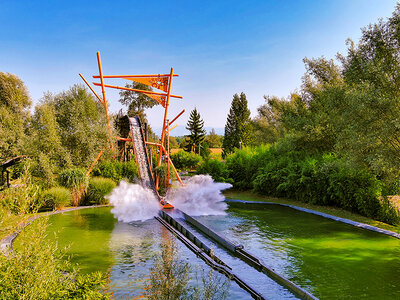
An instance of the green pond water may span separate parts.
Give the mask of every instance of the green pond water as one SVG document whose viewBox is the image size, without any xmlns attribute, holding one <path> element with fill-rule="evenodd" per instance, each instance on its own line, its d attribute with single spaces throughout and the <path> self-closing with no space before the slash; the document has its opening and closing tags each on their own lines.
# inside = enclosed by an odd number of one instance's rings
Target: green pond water
<svg viewBox="0 0 400 300">
<path fill-rule="evenodd" d="M 400 299 L 400 240 L 394 238 L 277 205 L 268 205 L 261 209 L 251 209 L 246 206 L 236 204 L 231 205 L 226 216 L 203 216 L 197 218 L 216 231 L 221 232 L 230 239 L 245 246 L 248 251 L 262 259 L 264 263 L 322 299 Z M 49 220 L 48 235 L 53 238 L 53 232 L 58 232 L 57 239 L 61 246 L 70 244 L 69 253 L 73 255 L 73 262 L 79 263 L 83 272 L 102 271 L 109 272 L 111 290 L 116 298 L 139 296 L 143 291 L 143 285 L 158 252 L 163 238 L 173 238 L 155 219 L 127 224 L 116 221 L 108 208 L 89 208 L 51 216 Z M 260 281 L 259 274 L 247 273 L 244 268 L 239 276 L 249 282 L 254 282 L 256 289 L 271 299 L 279 299 L 294 298 L 291 294 L 272 281 Z M 181 243 L 177 242 L 180 257 L 192 265 L 193 278 L 196 270 L 201 269 L 207 271 L 208 267 Z M 228 299 L 249 299 L 248 295 L 235 284 L 231 282 Z M 235 258 L 224 256 L 224 262 L 236 265 Z M 191 284 L 197 285 L 196 280 L 192 279 Z"/>
</svg>

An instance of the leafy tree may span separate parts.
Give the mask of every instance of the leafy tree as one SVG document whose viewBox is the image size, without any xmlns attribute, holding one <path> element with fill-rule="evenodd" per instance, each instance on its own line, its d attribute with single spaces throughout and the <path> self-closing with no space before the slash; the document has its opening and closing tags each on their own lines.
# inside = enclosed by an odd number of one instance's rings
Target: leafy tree
<svg viewBox="0 0 400 300">
<path fill-rule="evenodd" d="M 205 137 L 205 141 L 207 142 L 209 147 L 212 148 L 221 148 L 222 146 L 222 139 L 223 137 L 217 134 L 216 133 L 214 128 L 213 127 L 209 134 Z"/>
<path fill-rule="evenodd" d="M 170 139 L 169 144 L 170 142 L 170 149 L 174 149 L 179 148 L 179 144 L 176 138 L 172 136 L 170 136 L 169 139 Z"/>
<path fill-rule="evenodd" d="M 391 18 L 386 21 L 381 20 L 376 24 L 369 25 L 362 30 L 362 37 L 357 45 L 352 41 L 348 39 L 348 51 L 346 56 L 338 55 L 343 67 L 343 73 L 346 84 L 346 93 L 344 98 L 345 108 L 343 112 L 343 118 L 347 118 L 340 136 L 340 146 L 338 150 L 347 155 L 350 159 L 354 159 L 369 166 L 380 176 L 398 176 L 400 172 L 398 165 L 400 161 L 400 127 L 398 123 L 400 116 L 400 49 L 400 4 L 398 4 Z"/>
<path fill-rule="evenodd" d="M 31 101 L 27 89 L 22 80 L 13 74 L 0 72 L 0 159 L 3 159 L 17 155 L 24 154 L 25 130 L 30 117 L 29 110 L 31 106 Z"/>
<path fill-rule="evenodd" d="M 145 110 L 159 104 L 159 103 L 150 97 L 142 93 L 134 92 L 133 91 L 121 90 L 119 93 L 120 97 L 119 101 L 124 105 L 128 106 L 127 116 L 132 117 L 138 115 L 140 119 L 143 123 L 148 123 L 146 114 Z M 129 88 L 142 90 L 149 91 L 154 90 L 148 85 L 136 82 L 132 82 L 132 84 L 126 84 L 126 87 Z M 148 125 L 148 132 L 149 140 L 154 141 L 159 139 L 154 132 L 149 124 Z"/>
<path fill-rule="evenodd" d="M 227 122 L 225 126 L 225 133 L 223 143 L 223 157 L 225 157 L 228 153 L 232 152 L 235 148 L 239 148 L 250 144 L 252 139 L 252 128 L 250 114 L 250 110 L 248 109 L 246 96 L 243 92 L 240 95 L 234 94 L 231 106 L 230 111 L 227 118 Z"/>
<path fill-rule="evenodd" d="M 266 103 L 258 107 L 258 115 L 253 119 L 252 123 L 254 139 L 253 142 L 254 145 L 258 145 L 272 143 L 276 142 L 280 137 L 283 137 L 284 133 L 284 129 L 280 121 L 280 115 L 281 111 L 278 109 L 281 102 L 286 100 L 277 98 L 277 97 L 264 96 L 265 101 Z"/>
<path fill-rule="evenodd" d="M 38 138 L 45 138 L 38 146 L 40 151 L 58 152 L 64 158 L 59 160 L 59 165 L 69 166 L 71 161 L 73 165 L 87 168 L 93 161 L 99 152 L 107 143 L 108 135 L 105 115 L 102 105 L 96 101 L 86 88 L 80 85 L 74 85 L 68 90 L 55 95 L 50 94 L 46 94 L 42 102 L 43 103 L 38 109 L 33 125 L 33 129 Z M 54 114 L 57 124 L 54 124 Z M 58 130 L 58 137 L 54 134 Z"/>
<path fill-rule="evenodd" d="M 119 92 L 120 96 L 119 101 L 124 105 L 128 105 L 128 110 L 127 112 L 129 117 L 133 117 L 139 115 L 144 122 L 146 119 L 145 109 L 151 108 L 159 103 L 153 99 L 142 93 L 135 92 L 131 91 L 123 90 Z M 143 90 L 148 91 L 152 91 L 151 87 L 145 84 L 134 82 L 131 84 L 126 84 L 126 87 L 129 88 Z"/>
<path fill-rule="evenodd" d="M 201 117 L 196 108 L 191 111 L 188 122 L 186 128 L 190 133 L 190 134 L 186 136 L 189 140 L 188 139 L 188 143 L 184 149 L 184 150 L 188 152 L 193 151 L 197 153 L 199 145 L 204 141 L 205 136 L 206 132 L 203 127 L 204 127 L 204 122 L 201 118 Z"/>
</svg>

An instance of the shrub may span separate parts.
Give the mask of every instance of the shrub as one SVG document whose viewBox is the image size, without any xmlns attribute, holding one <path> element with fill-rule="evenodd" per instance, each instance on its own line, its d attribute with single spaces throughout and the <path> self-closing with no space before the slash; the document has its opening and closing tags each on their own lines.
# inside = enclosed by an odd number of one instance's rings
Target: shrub
<svg viewBox="0 0 400 300">
<path fill-rule="evenodd" d="M 199 166 L 197 170 L 197 174 L 207 174 L 211 176 L 215 181 L 220 182 L 227 182 L 232 183 L 233 181 L 229 176 L 229 171 L 225 163 L 214 159 L 205 159 Z"/>
<path fill-rule="evenodd" d="M 12 253 L 5 255 L 0 254 L 0 299 L 109 299 L 110 295 L 105 291 L 107 275 L 97 272 L 85 275 L 79 273 L 79 269 L 71 264 L 70 258 L 66 256 L 65 249 L 60 249 L 55 242 L 49 241 L 46 237 L 46 232 L 47 222 L 46 218 L 40 218 L 24 229 L 18 238 L 15 242 Z"/>
<path fill-rule="evenodd" d="M 71 169 L 67 169 L 61 172 L 59 176 L 58 180 L 61 186 L 65 187 L 70 188 L 72 193 L 73 203 L 76 207 L 80 202 L 87 188 L 88 184 L 88 177 L 85 170 L 81 168 L 73 168 Z"/>
<path fill-rule="evenodd" d="M 86 185 L 87 187 L 88 179 L 88 178 L 84 169 L 80 168 L 73 168 L 71 169 L 67 169 L 62 171 L 59 175 L 58 181 L 61 186 L 73 189 L 80 187 L 82 185 Z"/>
<path fill-rule="evenodd" d="M 200 163 L 201 159 L 197 154 L 190 152 L 186 152 L 182 150 L 170 156 L 176 168 L 182 170 L 189 170 L 194 168 Z"/>
<path fill-rule="evenodd" d="M 233 179 L 234 183 L 234 187 L 240 189 L 253 189 L 253 181 L 255 178 L 260 167 L 264 166 L 266 161 L 270 161 L 270 157 L 273 153 L 268 145 L 263 145 L 254 148 L 246 147 L 241 150 L 237 150 L 233 153 L 227 156 L 226 161 L 227 167 L 229 171 L 229 177 Z"/>
<path fill-rule="evenodd" d="M 378 201 L 382 191 L 382 184 L 373 173 L 364 167 L 351 165 L 345 160 L 338 158 L 331 154 L 308 153 L 304 151 L 291 151 L 284 141 L 271 146 L 265 146 L 240 150 L 228 156 L 226 165 L 230 176 L 234 181 L 234 187 L 241 189 L 253 189 L 258 193 L 271 196 L 292 198 L 306 203 L 336 206 L 368 217 L 393 223 L 396 218 L 396 214 L 387 203 Z M 202 165 L 201 171 L 205 172 Z"/>
<path fill-rule="evenodd" d="M 71 204 L 72 202 L 72 196 L 71 191 L 64 187 L 53 187 L 46 191 L 42 194 L 42 207 L 54 209 L 60 209 Z"/>
<path fill-rule="evenodd" d="M 133 182 L 138 178 L 138 169 L 137 165 L 135 161 L 122 162 L 116 161 L 103 161 L 93 170 L 92 174 L 95 176 L 100 176 L 105 178 L 109 178 L 113 180 L 117 183 L 123 179 L 127 179 L 128 181 Z"/>
<path fill-rule="evenodd" d="M 2 207 L 6 210 L 13 214 L 18 215 L 36 212 L 40 206 L 40 187 L 32 183 L 31 178 L 30 167 L 29 163 L 24 166 L 23 172 L 18 185 L 14 185 L 9 188 L 4 189 L 0 194 L 0 207 Z"/>
<path fill-rule="evenodd" d="M 395 225 L 399 225 L 400 223 L 400 212 L 390 201 L 387 197 L 383 197 L 381 200 L 380 206 L 379 215 L 378 219 L 386 223 L 392 224 Z"/>
<path fill-rule="evenodd" d="M 94 177 L 89 180 L 89 184 L 84 200 L 84 204 L 90 204 L 99 205 L 108 204 L 108 200 L 104 198 L 106 197 L 105 196 L 111 192 L 116 185 L 116 184 L 112 179 L 100 177 Z"/>
</svg>

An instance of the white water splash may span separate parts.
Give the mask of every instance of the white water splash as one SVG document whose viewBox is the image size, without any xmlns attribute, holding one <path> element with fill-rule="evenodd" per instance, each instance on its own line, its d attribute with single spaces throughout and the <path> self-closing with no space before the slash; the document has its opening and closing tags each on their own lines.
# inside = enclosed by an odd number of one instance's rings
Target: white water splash
<svg viewBox="0 0 400 300">
<path fill-rule="evenodd" d="M 192 216 L 211 215 L 226 215 L 225 211 L 228 207 L 226 203 L 224 202 L 225 198 L 222 194 L 221 191 L 232 187 L 232 185 L 227 183 L 220 183 L 214 182 L 210 175 L 197 175 L 192 177 L 184 182 L 185 186 L 171 189 L 167 195 L 166 200 L 179 209 Z"/>
<path fill-rule="evenodd" d="M 112 192 L 107 198 L 114 207 L 111 211 L 118 220 L 123 222 L 144 221 L 152 218 L 157 215 L 160 208 L 158 201 L 153 193 L 150 189 L 145 188 L 138 184 L 132 184 L 122 180 L 120 183 Z"/>
</svg>

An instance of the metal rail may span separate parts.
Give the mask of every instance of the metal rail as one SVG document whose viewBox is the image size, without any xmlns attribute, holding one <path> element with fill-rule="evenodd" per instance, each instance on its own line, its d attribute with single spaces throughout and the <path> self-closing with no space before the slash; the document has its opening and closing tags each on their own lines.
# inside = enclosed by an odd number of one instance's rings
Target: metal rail
<svg viewBox="0 0 400 300">
<path fill-rule="evenodd" d="M 232 269 L 216 256 L 213 254 L 212 250 L 208 247 L 200 240 L 196 237 L 187 229 L 180 223 L 165 211 L 160 211 L 160 217 L 154 217 L 180 240 L 193 252 L 207 264 L 215 270 L 226 276 L 229 279 L 236 282 L 239 286 L 247 292 L 255 299 L 265 299 L 262 295 L 253 288 L 238 276 L 232 272 Z"/>
</svg>

